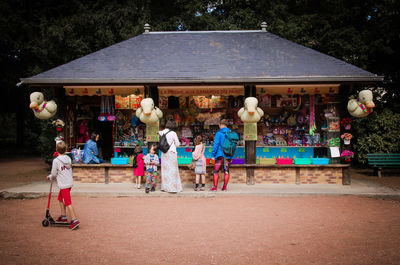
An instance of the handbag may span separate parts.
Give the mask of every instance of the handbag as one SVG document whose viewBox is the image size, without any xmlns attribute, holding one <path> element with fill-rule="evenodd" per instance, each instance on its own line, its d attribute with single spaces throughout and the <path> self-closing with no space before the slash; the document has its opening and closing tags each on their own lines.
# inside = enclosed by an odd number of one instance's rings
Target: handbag
<svg viewBox="0 0 400 265">
<path fill-rule="evenodd" d="M 188 164 L 188 168 L 191 170 L 195 169 L 197 160 L 193 160 Z"/>
</svg>

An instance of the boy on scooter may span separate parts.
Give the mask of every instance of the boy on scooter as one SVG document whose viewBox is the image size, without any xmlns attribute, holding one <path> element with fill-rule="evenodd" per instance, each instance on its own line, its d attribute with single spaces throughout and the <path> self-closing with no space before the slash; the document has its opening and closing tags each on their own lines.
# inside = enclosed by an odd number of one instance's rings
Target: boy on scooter
<svg viewBox="0 0 400 265">
<path fill-rule="evenodd" d="M 67 145 L 63 141 L 59 141 L 56 145 L 56 151 L 58 152 L 59 156 L 54 159 L 52 165 L 51 174 L 46 178 L 49 180 L 56 178 L 58 186 L 60 190 L 58 197 L 58 199 L 61 211 L 61 216 L 55 221 L 59 222 L 63 222 L 67 223 L 66 210 L 67 208 L 72 220 L 69 228 L 72 230 L 76 229 L 80 223 L 76 217 L 71 201 L 70 191 L 73 185 L 72 166 L 70 157 L 65 154 L 67 149 Z"/>
</svg>

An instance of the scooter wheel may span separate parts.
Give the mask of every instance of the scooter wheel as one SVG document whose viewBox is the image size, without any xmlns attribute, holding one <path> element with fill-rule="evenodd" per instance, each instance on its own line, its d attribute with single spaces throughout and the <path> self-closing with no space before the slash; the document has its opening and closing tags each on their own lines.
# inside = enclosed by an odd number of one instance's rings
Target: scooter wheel
<svg viewBox="0 0 400 265">
<path fill-rule="evenodd" d="M 45 227 L 47 227 L 49 225 L 49 221 L 46 219 L 45 218 L 42 222 L 42 226 Z"/>
</svg>

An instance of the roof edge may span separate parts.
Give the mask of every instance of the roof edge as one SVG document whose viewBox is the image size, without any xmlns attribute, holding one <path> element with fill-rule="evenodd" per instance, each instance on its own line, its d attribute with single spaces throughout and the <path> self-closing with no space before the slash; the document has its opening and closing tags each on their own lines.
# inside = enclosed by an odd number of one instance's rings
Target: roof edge
<svg viewBox="0 0 400 265">
<path fill-rule="evenodd" d="M 209 33 L 255 33 L 260 32 L 264 33 L 268 31 L 256 30 L 215 30 L 213 31 L 149 31 L 151 32 L 141 33 L 145 35 L 154 34 L 193 34 L 202 33 L 200 34 Z"/>
<path fill-rule="evenodd" d="M 384 77 L 380 76 L 364 77 L 366 76 L 351 76 L 347 77 L 339 76 L 337 77 L 297 77 L 289 78 L 285 77 L 265 78 L 226 78 L 222 79 L 218 78 L 208 78 L 204 79 L 190 78 L 174 78 L 144 79 L 146 78 L 140 79 L 55 79 L 25 78 L 20 79 L 23 84 L 40 85 L 49 85 L 54 84 L 54 85 L 77 84 L 146 84 L 165 83 L 173 83 L 177 84 L 186 83 L 255 83 L 275 83 L 280 82 L 284 83 L 295 82 L 368 82 L 378 82 L 383 81 Z"/>
</svg>

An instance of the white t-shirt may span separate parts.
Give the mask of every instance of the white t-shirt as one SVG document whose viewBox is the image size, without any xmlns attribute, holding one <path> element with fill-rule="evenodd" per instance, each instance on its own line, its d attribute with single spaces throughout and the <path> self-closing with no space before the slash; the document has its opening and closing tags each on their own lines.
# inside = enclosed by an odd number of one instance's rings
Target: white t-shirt
<svg viewBox="0 0 400 265">
<path fill-rule="evenodd" d="M 178 138 L 176 132 L 173 131 L 169 129 L 165 129 L 161 131 L 159 131 L 159 135 L 161 136 L 165 134 L 165 133 L 169 133 L 167 134 L 166 135 L 167 141 L 170 146 L 168 152 L 172 152 L 177 153 L 176 147 L 180 146 L 180 143 Z M 170 131 L 172 132 L 169 132 Z"/>
</svg>

